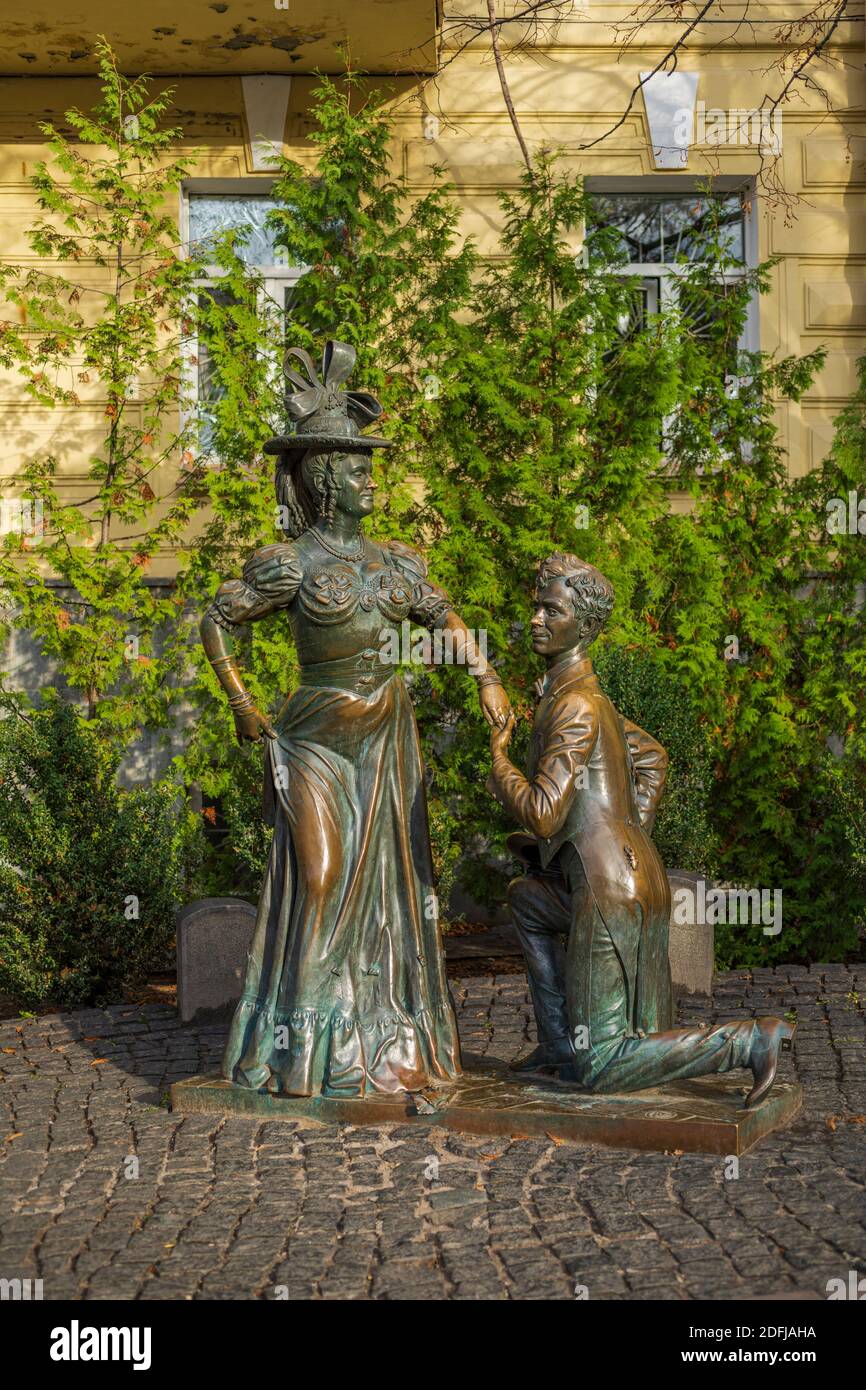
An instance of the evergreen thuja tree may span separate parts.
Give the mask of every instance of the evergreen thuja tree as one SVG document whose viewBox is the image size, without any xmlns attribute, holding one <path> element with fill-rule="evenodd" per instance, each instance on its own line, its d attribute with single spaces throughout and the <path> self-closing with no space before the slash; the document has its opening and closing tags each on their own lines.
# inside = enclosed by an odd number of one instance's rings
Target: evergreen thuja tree
<svg viewBox="0 0 866 1390">
<path fill-rule="evenodd" d="M 856 589 L 866 576 L 862 548 L 847 543 L 828 545 L 822 499 L 864 471 L 844 422 L 836 452 L 824 467 L 803 479 L 791 479 L 775 421 L 778 401 L 800 399 L 824 361 L 822 349 L 799 359 L 738 350 L 751 298 L 767 290 L 767 266 L 748 272 L 731 257 L 718 221 L 705 232 L 706 259 L 682 270 L 680 309 L 684 393 L 669 425 L 669 452 L 676 486 L 691 496 L 691 510 L 667 515 L 656 533 L 657 566 L 665 587 L 652 608 L 672 671 L 677 673 L 706 720 L 717 764 L 711 811 L 719 834 L 721 874 L 731 882 L 782 893 L 782 931 L 765 936 L 762 924 L 721 922 L 716 929 L 718 962 L 748 964 L 793 958 L 832 959 L 855 946 L 863 905 L 852 892 L 854 859 L 840 807 L 830 794 L 838 769 L 830 750 L 836 741 L 854 755 L 863 748 L 863 634 Z"/>
<path fill-rule="evenodd" d="M 809 745 L 808 777 L 800 780 L 799 790 L 808 816 L 804 871 L 798 886 L 797 906 L 804 925 L 819 917 L 817 953 L 836 955 L 842 949 L 861 952 L 866 925 L 866 608 L 866 358 L 859 359 L 857 391 L 838 417 L 832 448 L 820 467 L 798 479 L 794 489 L 803 519 L 802 531 L 812 543 L 808 554 L 809 578 L 798 596 L 807 602 L 794 636 L 799 679 L 796 719 Z"/>
<path fill-rule="evenodd" d="M 351 344 L 358 354 L 354 378 L 381 401 L 385 413 L 380 424 L 398 446 L 376 461 L 380 492 L 373 524 L 379 534 L 409 536 L 414 519 L 410 478 L 440 457 L 441 443 L 432 428 L 436 416 L 426 408 L 461 370 L 463 337 L 459 322 L 470 302 L 476 258 L 471 242 L 458 236 L 458 211 L 439 169 L 431 168 L 432 186 L 423 196 L 414 192 L 404 174 L 394 172 L 394 127 L 386 93 L 370 91 L 364 81 L 350 73 L 339 83 L 323 78 L 313 95 L 311 140 L 316 154 L 315 176 L 288 158 L 280 162 L 274 191 L 282 206 L 273 216 L 279 242 L 291 263 L 310 267 L 297 284 L 288 321 L 291 340 L 318 357 L 323 341 L 331 336 Z"/>
<path fill-rule="evenodd" d="M 554 158 L 542 155 L 524 176 L 518 193 L 502 195 L 501 255 L 477 281 L 458 368 L 429 409 L 439 445 L 424 474 L 424 499 L 420 513 L 435 569 L 469 624 L 485 631 L 489 651 L 518 707 L 524 736 L 531 716 L 531 685 L 537 670 L 528 633 L 533 572 L 544 555 L 564 549 L 600 565 L 618 587 L 617 640 L 644 640 L 648 629 L 629 598 L 640 583 L 654 582 L 652 530 L 667 506 L 661 447 L 664 420 L 679 398 L 678 350 L 672 329 L 662 317 L 639 322 L 634 281 L 617 273 L 616 235 L 601 227 L 584 239 L 589 204 L 577 180 L 562 172 Z M 430 742 L 429 756 L 459 824 L 461 841 L 481 852 L 469 876 L 477 892 L 500 892 L 502 885 L 487 863 L 487 850 L 501 845 L 506 826 L 484 789 L 488 737 L 458 673 L 444 669 L 429 673 L 421 728 L 445 726 Z"/>
<path fill-rule="evenodd" d="M 844 768 L 853 785 L 861 788 L 866 769 L 866 581 L 866 356 L 857 363 L 858 387 L 838 418 L 832 447 L 820 466 L 796 481 L 795 493 L 803 519 L 803 528 L 811 538 L 808 616 L 801 627 L 803 698 L 814 718 L 831 731 L 839 769 Z"/>
<path fill-rule="evenodd" d="M 26 456 L 19 475 L 33 513 L 41 516 L 41 535 L 8 534 L 0 554 L 0 581 L 10 602 L 14 626 L 29 629 L 73 693 L 83 699 L 89 714 L 122 740 L 143 724 L 167 724 L 174 694 L 166 664 L 153 646 L 156 632 L 179 618 L 179 597 L 148 583 L 149 566 L 162 548 L 178 544 L 197 505 L 189 482 L 191 429 L 177 420 L 181 381 L 181 330 L 198 266 L 180 252 L 176 224 L 165 206 L 190 171 L 190 161 L 175 156 L 180 131 L 164 124 L 172 93 L 152 93 L 145 78 L 129 80 L 120 73 L 110 49 L 102 42 L 97 50 L 102 95 L 93 111 L 68 110 L 65 130 L 43 124 L 50 155 L 31 179 L 41 213 L 28 234 L 36 262 L 26 266 L 0 264 L 0 287 L 12 312 L 0 322 L 0 365 L 17 373 L 30 400 L 57 413 L 56 431 L 63 441 Z M 58 452 L 71 444 L 81 457 L 87 483 L 73 492 L 65 486 Z"/>
<path fill-rule="evenodd" d="M 862 755 L 863 549 L 854 537 L 827 537 L 826 497 L 845 494 L 863 478 L 862 399 L 843 416 L 836 448 L 824 468 L 802 480 L 791 479 L 775 422 L 778 401 L 800 399 L 823 362 L 823 352 L 782 359 L 739 350 L 751 302 L 768 288 L 769 265 L 749 271 L 731 255 L 720 206 L 709 197 L 693 258 L 680 266 L 677 301 L 654 318 L 636 315 L 608 228 L 593 226 L 584 258 L 574 261 L 575 232 L 589 211 L 576 186 L 543 159 L 515 197 L 504 197 L 503 261 L 480 284 L 459 383 L 438 402 L 444 462 L 426 478 L 427 521 L 435 563 L 465 612 L 490 628 L 493 652 L 510 690 L 526 700 L 530 583 L 533 564 L 550 549 L 572 550 L 599 566 L 617 586 L 617 605 L 597 657 L 622 711 L 648 726 L 675 753 L 658 829 L 669 863 L 783 894 L 783 928 L 778 937 L 765 935 L 762 923 L 718 924 L 719 962 L 750 963 L 797 957 L 835 957 L 854 946 L 863 914 L 857 818 L 842 808 L 860 797 L 857 758 Z M 463 841 L 476 851 L 475 887 L 496 884 L 488 858 L 505 828 L 495 820 L 476 769 L 486 767 L 486 731 L 474 721 L 450 672 L 431 674 L 430 691 L 452 711 L 450 735 L 436 745 L 439 784 L 448 787 Z M 670 507 L 671 489 L 688 495 L 687 509 Z M 832 801 L 841 775 L 847 796 Z"/>
</svg>

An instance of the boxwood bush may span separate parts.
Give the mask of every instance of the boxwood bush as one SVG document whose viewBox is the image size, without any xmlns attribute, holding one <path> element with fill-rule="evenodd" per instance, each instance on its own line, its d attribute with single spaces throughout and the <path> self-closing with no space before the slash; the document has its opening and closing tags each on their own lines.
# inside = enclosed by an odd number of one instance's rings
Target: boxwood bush
<svg viewBox="0 0 866 1390">
<path fill-rule="evenodd" d="M 24 1008 L 47 1002 L 69 1009 L 119 998 L 152 970 L 170 965 L 174 933 L 174 910 L 182 891 L 182 877 L 189 845 L 187 814 L 178 812 L 177 791 L 168 781 L 146 789 L 125 791 L 117 787 L 118 750 L 71 705 L 53 696 L 36 710 L 7 695 L 0 696 L 0 962 L 0 991 Z"/>
</svg>

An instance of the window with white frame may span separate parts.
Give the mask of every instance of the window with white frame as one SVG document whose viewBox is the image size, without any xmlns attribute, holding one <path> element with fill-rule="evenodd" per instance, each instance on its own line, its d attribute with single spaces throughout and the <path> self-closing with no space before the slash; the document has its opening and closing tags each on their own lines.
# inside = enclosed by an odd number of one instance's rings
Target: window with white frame
<svg viewBox="0 0 866 1390">
<path fill-rule="evenodd" d="M 682 292 L 684 273 L 701 258 L 707 229 L 711 217 L 732 260 L 745 268 L 754 263 L 751 252 L 753 236 L 746 204 L 740 191 L 714 192 L 710 197 L 699 191 L 654 191 L 621 181 L 612 190 L 588 186 L 592 208 L 591 220 L 616 231 L 628 262 L 619 269 L 639 281 L 640 291 L 635 308 L 636 325 L 665 306 L 677 304 L 688 318 L 689 302 Z M 751 313 L 739 346 L 750 351 L 757 348 L 756 315 Z M 737 279 L 740 273 L 734 265 L 725 274 L 725 279 Z M 699 335 L 705 326 L 696 318 L 692 329 Z"/>
<path fill-rule="evenodd" d="M 207 255 L 208 246 L 227 230 L 244 230 L 248 235 L 236 246 L 240 258 L 261 276 L 261 297 L 284 323 L 289 313 L 294 288 L 305 268 L 289 266 L 284 250 L 276 245 L 274 229 L 267 225 L 267 214 L 278 206 L 267 186 L 250 189 L 249 182 L 242 188 L 188 186 L 185 190 L 182 209 L 182 237 L 199 254 Z M 212 453 L 215 409 L 223 390 L 205 343 L 194 339 L 189 342 L 190 369 L 184 387 L 185 405 L 198 419 L 198 446 L 202 454 Z M 216 299 L 228 298 L 229 290 L 219 291 L 219 281 L 223 272 L 212 264 L 198 285 Z"/>
</svg>

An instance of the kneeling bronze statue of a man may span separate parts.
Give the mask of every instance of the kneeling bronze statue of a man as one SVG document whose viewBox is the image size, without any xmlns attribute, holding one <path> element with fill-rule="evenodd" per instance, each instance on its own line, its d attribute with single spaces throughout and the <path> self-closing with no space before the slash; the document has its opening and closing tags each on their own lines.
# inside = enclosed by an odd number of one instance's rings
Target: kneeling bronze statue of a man
<svg viewBox="0 0 866 1390">
<path fill-rule="evenodd" d="M 674 1028 L 668 948 L 670 892 L 665 870 L 650 835 L 666 775 L 667 753 L 652 737 L 620 715 L 601 689 L 586 652 L 603 628 L 614 604 L 614 588 L 600 572 L 571 554 L 554 554 L 538 570 L 532 631 L 533 647 L 548 663 L 533 726 L 527 778 L 510 761 L 506 753 L 515 719 L 491 735 L 493 766 L 487 787 L 528 834 L 511 837 L 510 844 L 530 866 L 530 873 L 510 883 L 509 905 L 524 949 L 540 1045 L 516 1070 L 553 1072 L 593 1092 L 631 1092 L 705 1074 L 750 1068 L 754 1083 L 745 1104 L 755 1106 L 773 1086 L 781 1046 L 789 1046 L 794 1026 L 778 1017 Z"/>
</svg>

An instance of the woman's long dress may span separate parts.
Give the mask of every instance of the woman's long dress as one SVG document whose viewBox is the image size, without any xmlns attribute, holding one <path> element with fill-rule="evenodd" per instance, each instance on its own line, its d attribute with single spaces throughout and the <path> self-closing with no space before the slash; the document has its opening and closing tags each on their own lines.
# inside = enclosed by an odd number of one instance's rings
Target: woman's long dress
<svg viewBox="0 0 866 1390">
<path fill-rule="evenodd" d="M 275 830 L 241 999 L 234 1016 L 223 1064 L 224 1076 L 242 1086 L 301 1096 L 361 1097 L 448 1084 L 460 1074 L 459 1037 L 445 974 L 432 875 L 424 778 L 414 713 L 402 678 L 383 659 L 405 619 L 429 627 L 440 626 L 450 607 L 446 595 L 426 581 L 426 565 L 414 551 L 393 542 L 384 547 L 365 539 L 359 561 L 337 559 L 308 531 L 297 542 L 267 546 L 248 561 L 242 579 L 223 584 L 209 613 L 227 630 L 277 609 L 287 608 L 301 664 L 301 682 L 275 720 L 278 740 L 269 740 L 266 797 L 272 804 Z"/>
</svg>

